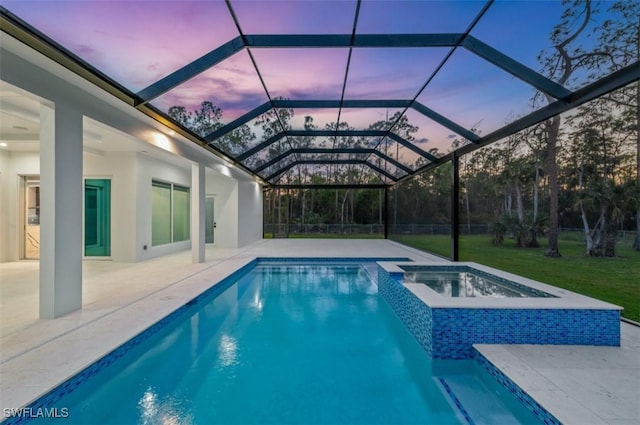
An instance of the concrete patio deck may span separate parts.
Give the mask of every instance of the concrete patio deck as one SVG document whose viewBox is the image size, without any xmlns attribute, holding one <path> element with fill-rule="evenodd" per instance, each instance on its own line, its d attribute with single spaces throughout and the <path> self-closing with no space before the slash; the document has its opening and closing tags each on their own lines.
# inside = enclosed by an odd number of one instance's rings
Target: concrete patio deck
<svg viewBox="0 0 640 425">
<path fill-rule="evenodd" d="M 38 263 L 34 261 L 0 264 L 0 408 L 24 406 L 148 327 L 235 270 L 257 257 L 405 257 L 420 261 L 442 261 L 442 259 L 387 240 L 279 239 L 260 241 L 242 249 L 226 249 L 207 247 L 207 261 L 202 264 L 191 264 L 190 252 L 185 252 L 135 264 L 95 261 L 84 261 L 83 309 L 54 320 L 38 320 Z M 580 424 L 597 423 L 623 424 L 640 422 L 640 329 L 623 323 L 622 347 L 544 346 L 479 346 L 484 355 L 563 422 Z"/>
</svg>

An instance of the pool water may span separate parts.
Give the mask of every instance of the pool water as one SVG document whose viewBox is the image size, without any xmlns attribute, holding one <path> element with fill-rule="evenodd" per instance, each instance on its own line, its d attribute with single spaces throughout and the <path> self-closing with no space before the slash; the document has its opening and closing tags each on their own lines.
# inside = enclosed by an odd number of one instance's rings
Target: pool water
<svg viewBox="0 0 640 425">
<path fill-rule="evenodd" d="M 421 283 L 426 285 L 441 295 L 454 298 L 463 297 L 469 298 L 474 297 L 513 298 L 544 297 L 550 297 L 552 296 L 541 291 L 506 281 L 505 279 L 495 278 L 490 275 L 481 274 L 470 271 L 416 271 L 414 272 L 406 272 L 404 276 L 405 282 L 410 283 Z"/>
<path fill-rule="evenodd" d="M 432 361 L 417 343 L 381 297 L 370 275 L 371 268 L 356 264 L 327 264 L 291 265 L 266 263 L 257 266 L 237 282 L 194 304 L 186 313 L 58 401 L 56 407 L 69 409 L 68 423 L 221 424 L 389 424 L 402 423 L 443 424 L 468 422 L 443 388 L 443 382 L 469 389 L 467 397 L 481 410 L 475 423 L 482 423 L 488 414 L 487 423 L 499 416 L 504 423 L 535 422 L 534 418 L 491 391 L 485 391 L 471 372 L 470 361 Z M 491 401 L 491 411 L 482 412 L 482 396 Z M 64 419 L 53 419 L 52 423 L 65 423 Z"/>
</svg>

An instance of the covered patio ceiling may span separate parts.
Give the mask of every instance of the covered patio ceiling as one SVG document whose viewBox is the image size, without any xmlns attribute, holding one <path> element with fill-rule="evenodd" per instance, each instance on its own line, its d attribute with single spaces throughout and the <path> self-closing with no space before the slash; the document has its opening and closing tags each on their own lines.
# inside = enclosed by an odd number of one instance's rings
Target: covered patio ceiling
<svg viewBox="0 0 640 425">
<path fill-rule="evenodd" d="M 562 2 L 482 1 L 378 1 L 371 0 L 317 1 L 63 1 L 2 1 L 0 28 L 202 146 L 258 177 L 266 186 L 279 187 L 344 184 L 377 187 L 389 186 L 458 156 L 503 138 L 639 79 L 637 63 L 595 80 L 582 72 L 564 86 L 545 76 L 537 57 L 541 51 L 552 49 L 550 36 L 562 13 Z M 547 102 L 530 102 L 538 92 Z M 352 176 L 338 182 L 334 177 L 339 174 Z"/>
</svg>

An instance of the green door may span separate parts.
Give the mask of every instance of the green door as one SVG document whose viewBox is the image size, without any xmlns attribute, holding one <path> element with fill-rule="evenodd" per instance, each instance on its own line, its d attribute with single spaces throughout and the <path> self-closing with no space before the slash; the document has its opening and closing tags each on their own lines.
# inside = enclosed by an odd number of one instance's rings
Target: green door
<svg viewBox="0 0 640 425">
<path fill-rule="evenodd" d="M 205 200 L 205 243 L 214 243 L 214 236 L 216 224 L 214 218 L 214 197 L 208 195 Z"/>
<path fill-rule="evenodd" d="M 110 179 L 85 179 L 85 256 L 110 256 Z"/>
</svg>

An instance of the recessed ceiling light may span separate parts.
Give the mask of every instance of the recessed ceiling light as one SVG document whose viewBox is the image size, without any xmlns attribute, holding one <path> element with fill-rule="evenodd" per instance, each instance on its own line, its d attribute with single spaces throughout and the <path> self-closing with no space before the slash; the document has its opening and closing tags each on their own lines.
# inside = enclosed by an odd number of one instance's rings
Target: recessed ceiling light
<svg viewBox="0 0 640 425">
<path fill-rule="evenodd" d="M 28 129 L 27 127 L 16 125 L 12 126 L 13 129 L 21 130 L 23 131 L 27 131 Z"/>
<path fill-rule="evenodd" d="M 3 142 L 0 142 L 0 147 L 6 147 L 8 146 L 7 143 Z"/>
</svg>

